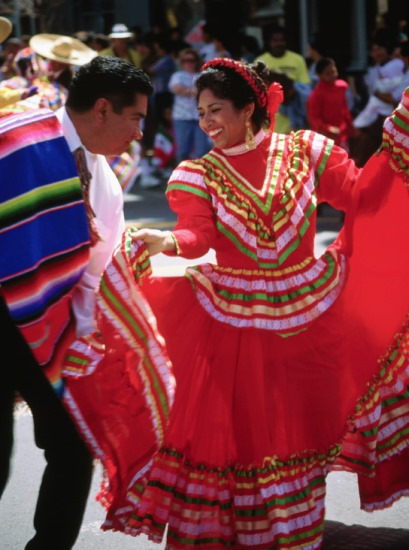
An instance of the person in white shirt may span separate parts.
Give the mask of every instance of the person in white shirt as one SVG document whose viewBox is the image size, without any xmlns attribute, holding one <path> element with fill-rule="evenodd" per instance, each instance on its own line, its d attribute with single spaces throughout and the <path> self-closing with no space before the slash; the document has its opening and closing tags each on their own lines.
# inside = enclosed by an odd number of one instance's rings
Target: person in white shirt
<svg viewBox="0 0 409 550">
<path fill-rule="evenodd" d="M 173 125 L 176 142 L 176 155 L 178 163 L 193 156 L 193 158 L 200 158 L 209 151 L 211 146 L 208 138 L 199 125 L 199 116 L 197 110 L 197 106 L 195 82 L 200 73 L 201 61 L 199 54 L 192 48 L 186 48 L 180 52 L 179 57 L 180 70 L 176 71 L 170 78 L 169 87 L 174 95 L 172 113 Z"/>
<path fill-rule="evenodd" d="M 79 148 L 83 148 L 87 165 L 91 178 L 89 189 L 89 203 L 95 215 L 93 224 L 98 236 L 96 244 L 92 246 L 88 267 L 74 293 L 72 303 L 76 324 L 76 336 L 81 337 L 94 331 L 94 316 L 95 292 L 98 287 L 100 278 L 112 253 L 120 241 L 125 225 L 123 210 L 123 193 L 120 185 L 105 156 L 119 155 L 128 149 L 133 140 L 140 140 L 142 136 L 141 123 L 147 113 L 148 98 L 153 92 L 152 84 L 146 73 L 120 58 L 99 56 L 78 70 L 72 83 L 66 105 L 57 112 L 66 139 L 73 154 Z"/>
<path fill-rule="evenodd" d="M 381 101 L 391 104 L 394 108 L 398 105 L 401 97 L 404 92 L 409 85 L 409 42 L 403 42 L 400 46 L 400 56 L 404 64 L 404 70 L 403 75 L 399 83 L 389 92 L 384 92 L 376 91 L 375 94 Z"/>
</svg>

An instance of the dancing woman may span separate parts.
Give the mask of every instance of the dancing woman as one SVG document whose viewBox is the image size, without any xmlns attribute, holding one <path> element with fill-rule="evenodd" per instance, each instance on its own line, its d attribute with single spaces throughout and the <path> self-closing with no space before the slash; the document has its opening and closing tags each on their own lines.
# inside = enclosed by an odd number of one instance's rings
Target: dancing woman
<svg viewBox="0 0 409 550">
<path fill-rule="evenodd" d="M 276 84 L 268 87 L 268 77 L 262 64 L 254 65 L 218 57 L 206 63 L 196 84 L 201 127 L 215 143 L 213 149 L 201 159 L 184 161 L 171 174 L 166 197 L 179 218 L 173 232 L 142 229 L 133 234 L 137 250 L 196 258 L 214 248 L 218 262 L 188 267 L 184 277 L 146 277 L 138 282 L 153 311 L 174 369 L 177 388 L 164 440 L 151 465 L 128 490 L 128 507 L 110 507 L 103 527 L 135 535 L 142 532 L 158 543 L 167 529 L 167 549 L 203 548 L 316 549 L 321 547 L 325 506 L 325 478 L 331 469 L 345 469 L 359 474 L 362 505 L 367 510 L 383 507 L 409 492 L 408 456 L 409 434 L 409 364 L 407 359 L 409 288 L 408 116 L 409 94 L 385 127 L 383 150 L 361 173 L 345 153 L 328 138 L 306 130 L 282 136 L 266 128 L 266 120 L 272 122 L 281 96 Z M 345 227 L 322 255 L 315 257 L 316 207 L 322 200 L 345 212 Z"/>
</svg>

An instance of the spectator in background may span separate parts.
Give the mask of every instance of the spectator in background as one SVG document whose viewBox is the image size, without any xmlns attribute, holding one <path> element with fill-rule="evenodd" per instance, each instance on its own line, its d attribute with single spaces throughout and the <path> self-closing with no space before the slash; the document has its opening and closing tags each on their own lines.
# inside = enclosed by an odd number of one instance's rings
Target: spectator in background
<svg viewBox="0 0 409 550">
<path fill-rule="evenodd" d="M 131 63 L 140 69 L 141 64 L 140 53 L 134 48 L 130 47 L 129 41 L 133 38 L 133 34 L 126 25 L 119 23 L 113 26 L 111 32 L 108 36 L 110 43 L 110 47 L 104 49 L 99 52 L 99 55 L 104 56 L 113 56 L 121 58 Z"/>
<path fill-rule="evenodd" d="M 154 42 L 154 38 L 151 33 L 147 33 L 136 40 L 136 49 L 140 55 L 141 61 L 141 68 L 147 72 L 152 65 L 158 60 L 158 57 L 155 50 Z"/>
<path fill-rule="evenodd" d="M 374 93 L 375 96 L 384 102 L 389 104 L 395 107 L 399 104 L 400 99 L 405 89 L 409 87 L 409 40 L 400 44 L 400 55 L 402 60 L 404 64 L 404 71 L 402 77 L 396 87 L 388 92 L 384 92 L 376 91 Z"/>
<path fill-rule="evenodd" d="M 226 47 L 224 40 L 223 34 L 220 32 L 216 33 L 218 34 L 214 34 L 213 41 L 215 49 L 215 57 L 222 58 L 222 57 L 226 57 L 230 58 L 231 57 L 231 53 Z"/>
<path fill-rule="evenodd" d="M 104 50 L 105 50 L 110 47 L 109 46 L 109 40 L 108 36 L 105 35 L 100 33 L 98 33 L 93 36 L 93 39 L 90 45 L 93 49 L 99 53 Z"/>
<path fill-rule="evenodd" d="M 173 126 L 172 110 L 172 106 L 170 105 L 164 108 L 161 118 L 158 121 L 158 125 L 154 140 L 153 151 L 153 165 L 161 171 L 162 178 L 169 177 L 171 172 L 175 165 L 176 155 L 176 145 Z"/>
<path fill-rule="evenodd" d="M 2 80 L 0 84 L 0 109 L 8 108 L 25 99 L 37 93 L 38 87 L 34 84 L 34 80 L 38 75 L 38 66 L 36 62 L 35 55 L 30 48 L 24 48 L 18 52 L 13 61 L 13 69 L 16 75 L 8 79 Z M 29 60 L 27 59 L 28 51 L 30 56 Z"/>
<path fill-rule="evenodd" d="M 149 74 L 150 67 L 154 65 L 158 60 L 158 56 L 156 53 L 154 43 L 154 37 L 153 33 L 147 33 L 136 40 L 136 48 L 140 55 L 141 61 L 141 68 Z M 149 96 L 149 107 L 147 116 L 144 120 L 144 128 L 142 141 L 142 145 L 145 150 L 152 149 L 156 128 L 154 106 L 154 100 L 153 96 Z"/>
<path fill-rule="evenodd" d="M 216 57 L 216 48 L 213 39 L 213 33 L 209 24 L 205 23 L 202 28 L 202 37 L 204 43 L 199 52 L 204 62 L 208 62 L 207 61 Z"/>
<path fill-rule="evenodd" d="M 255 59 L 255 62 L 262 61 L 270 71 L 277 73 L 285 74 L 288 78 L 292 80 L 295 93 L 293 99 L 286 105 L 281 105 L 278 113 L 276 119 L 275 131 L 279 133 L 287 133 L 293 129 L 297 129 L 308 126 L 305 102 L 311 90 L 311 81 L 305 59 L 299 54 L 287 49 L 287 45 L 285 32 L 283 28 L 278 26 L 272 28 L 268 34 L 268 46 L 265 52 Z"/>
<path fill-rule="evenodd" d="M 354 126 L 357 128 L 363 128 L 368 127 L 376 121 L 379 115 L 383 119 L 392 113 L 394 106 L 389 103 L 383 101 L 376 93 L 389 93 L 401 83 L 403 77 L 404 63 L 402 59 L 392 57 L 392 52 L 395 45 L 393 42 L 387 43 L 376 39 L 371 48 L 371 55 L 376 63 L 375 67 L 372 73 L 371 89 L 369 99 L 365 107 L 354 120 Z"/>
<path fill-rule="evenodd" d="M 403 77 L 404 66 L 403 59 L 393 58 L 392 54 L 396 45 L 396 41 L 392 32 L 386 28 L 380 28 L 373 37 L 370 52 L 371 57 L 374 63 L 368 70 L 365 79 L 366 84 L 369 95 L 369 99 L 367 104 L 354 120 L 354 125 L 358 130 L 356 140 L 354 140 L 354 150 L 350 152 L 358 166 L 362 167 L 371 156 L 379 147 L 382 143 L 383 123 L 385 119 L 391 112 L 393 107 L 384 102 L 374 117 L 367 116 L 369 113 L 369 102 L 374 99 L 379 103 L 381 100 L 374 95 L 376 91 L 383 92 L 390 92 L 390 90 L 382 90 L 382 81 L 397 86 L 398 82 L 388 80 L 397 78 L 398 81 Z M 365 109 L 368 104 L 368 110 Z"/>
<path fill-rule="evenodd" d="M 81 41 L 69 36 L 43 33 L 32 36 L 30 40 L 30 47 L 37 55 L 41 57 L 39 74 L 40 78 L 38 83 L 39 89 L 40 106 L 49 108 L 55 110 L 64 105 L 68 94 L 68 89 L 72 81 L 77 66 L 83 65 L 90 61 L 97 55 L 95 51 L 87 46 Z"/>
<path fill-rule="evenodd" d="M 20 51 L 21 47 L 20 39 L 16 38 L 10 38 L 6 43 L 4 47 L 4 59 L 3 64 L 1 68 L 1 79 L 3 80 L 8 79 L 16 75 L 13 64 L 14 63 L 14 59 L 18 52 Z"/>
<path fill-rule="evenodd" d="M 194 158 L 199 158 L 208 152 L 210 148 L 209 140 L 198 124 L 199 118 L 197 110 L 196 91 L 195 82 L 199 75 L 202 62 L 199 54 L 192 48 L 186 48 L 180 52 L 179 61 L 181 69 L 175 72 L 170 78 L 169 87 L 174 95 L 172 114 L 176 143 L 176 158 L 178 163 L 189 158 L 192 153 Z"/>
<path fill-rule="evenodd" d="M 182 30 L 180 27 L 176 26 L 171 28 L 169 32 L 169 36 L 170 46 L 171 53 L 175 60 L 177 60 L 181 51 L 186 48 L 191 46 L 191 44 L 187 42 L 184 38 Z"/>
<path fill-rule="evenodd" d="M 156 132 L 158 121 L 161 117 L 165 109 L 173 95 L 169 88 L 169 82 L 171 75 L 176 71 L 176 64 L 171 54 L 171 47 L 170 42 L 164 35 L 159 35 L 154 37 L 154 48 L 157 59 L 154 63 L 145 69 L 147 73 L 151 76 L 154 88 L 153 105 L 152 103 L 154 118 L 154 130 L 153 134 Z"/>
<path fill-rule="evenodd" d="M 316 71 L 317 62 L 324 57 L 324 47 L 320 36 L 317 34 L 310 38 L 308 45 L 307 53 L 308 71 L 313 88 L 320 80 L 318 75 Z"/>
<path fill-rule="evenodd" d="M 347 95 L 348 85 L 346 81 L 338 78 L 338 72 L 334 59 L 324 57 L 316 63 L 316 72 L 319 78 L 319 81 L 312 91 L 307 100 L 307 107 L 308 121 L 311 129 L 333 139 L 335 143 L 347 151 L 349 151 L 349 140 L 354 134 L 353 119 L 347 103 Z"/>
<path fill-rule="evenodd" d="M 257 56 L 260 55 L 260 50 L 258 42 L 255 36 L 249 35 L 242 33 L 239 40 L 240 44 L 240 58 L 243 59 L 249 63 L 252 63 Z"/>
</svg>

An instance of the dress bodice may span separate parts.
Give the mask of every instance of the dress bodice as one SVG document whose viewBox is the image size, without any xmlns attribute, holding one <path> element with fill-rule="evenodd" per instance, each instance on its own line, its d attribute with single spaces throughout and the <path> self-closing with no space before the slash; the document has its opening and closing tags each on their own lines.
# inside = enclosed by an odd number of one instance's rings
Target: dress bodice
<svg viewBox="0 0 409 550">
<path fill-rule="evenodd" d="M 334 178 L 334 158 L 329 163 L 333 142 L 308 130 L 288 135 L 258 133 L 256 150 L 246 152 L 241 146 L 226 151 L 214 149 L 200 160 L 183 162 L 174 172 L 169 183 L 168 194 L 171 206 L 181 214 L 174 235 L 182 237 L 182 256 L 186 235 L 182 232 L 189 228 L 199 241 L 204 233 L 210 235 L 208 245 L 216 250 L 217 266 L 207 264 L 189 269 L 187 273 L 206 308 L 220 310 L 212 313 L 234 324 L 272 328 L 281 332 L 298 330 L 327 309 L 340 293 L 345 279 L 346 256 L 337 248 L 330 248 L 319 258 L 314 257 L 314 240 L 317 203 L 320 193 L 322 200 L 328 200 L 333 193 L 339 203 L 347 204 L 349 187 L 345 183 L 348 170 L 344 169 L 338 179 Z M 331 179 L 323 176 L 327 168 L 332 174 Z M 191 193 L 193 201 L 186 201 L 186 193 Z M 357 173 L 352 170 L 350 184 Z"/>
</svg>

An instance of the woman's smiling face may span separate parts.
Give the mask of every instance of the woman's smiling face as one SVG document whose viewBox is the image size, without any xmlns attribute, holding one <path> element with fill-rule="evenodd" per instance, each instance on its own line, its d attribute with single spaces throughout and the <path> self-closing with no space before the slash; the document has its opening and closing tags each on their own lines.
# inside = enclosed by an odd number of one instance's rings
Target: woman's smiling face
<svg viewBox="0 0 409 550">
<path fill-rule="evenodd" d="M 246 129 L 246 121 L 248 117 L 246 108 L 240 110 L 236 109 L 230 100 L 217 98 L 210 89 L 206 88 L 200 94 L 198 102 L 199 123 L 201 128 L 213 141 L 217 148 L 225 149 L 241 143 L 245 141 Z"/>
</svg>

